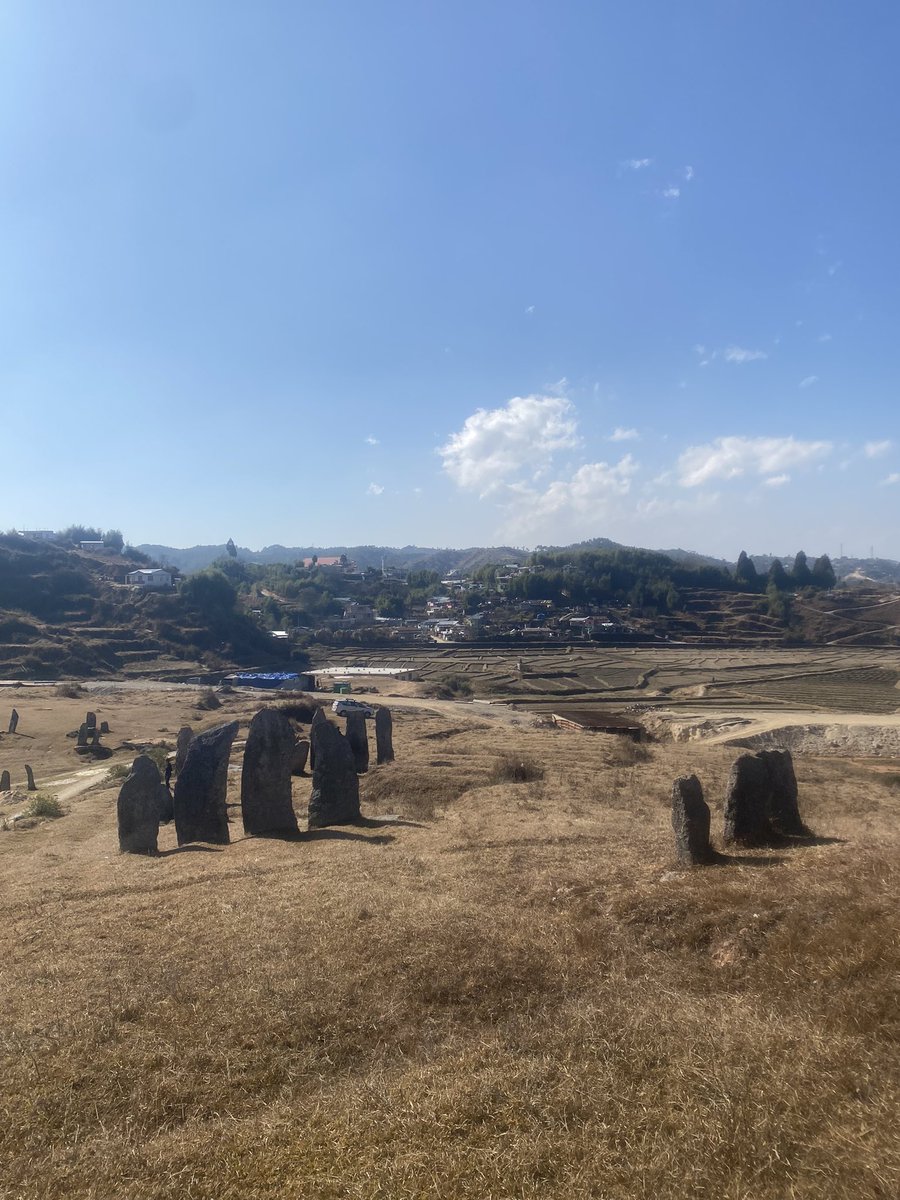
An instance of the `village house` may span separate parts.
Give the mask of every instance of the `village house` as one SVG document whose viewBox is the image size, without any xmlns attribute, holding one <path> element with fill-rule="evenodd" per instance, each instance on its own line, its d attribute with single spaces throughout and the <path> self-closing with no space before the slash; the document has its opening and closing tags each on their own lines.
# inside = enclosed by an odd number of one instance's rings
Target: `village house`
<svg viewBox="0 0 900 1200">
<path fill-rule="evenodd" d="M 137 587 L 159 589 L 172 587 L 172 573 L 159 568 L 144 568 L 127 573 L 125 577 L 126 583 Z"/>
</svg>

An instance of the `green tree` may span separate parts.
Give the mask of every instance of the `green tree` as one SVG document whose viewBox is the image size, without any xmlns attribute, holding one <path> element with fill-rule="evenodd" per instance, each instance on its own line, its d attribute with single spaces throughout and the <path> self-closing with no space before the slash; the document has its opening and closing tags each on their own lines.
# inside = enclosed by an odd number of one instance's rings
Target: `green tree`
<svg viewBox="0 0 900 1200">
<path fill-rule="evenodd" d="M 125 544 L 123 534 L 118 530 L 106 530 L 102 539 L 105 547 L 113 550 L 117 553 L 121 553 Z"/>
<path fill-rule="evenodd" d="M 211 624 L 222 624 L 234 615 L 237 592 L 233 585 L 221 570 L 207 569 L 189 576 L 181 585 L 181 595 L 188 604 L 195 609 Z"/>
<path fill-rule="evenodd" d="M 768 582 L 775 585 L 778 590 L 785 591 L 790 588 L 790 579 L 783 565 L 779 559 L 775 559 L 769 568 L 768 577 Z"/>
<path fill-rule="evenodd" d="M 813 586 L 824 589 L 830 589 L 836 586 L 836 577 L 832 564 L 828 555 L 823 555 L 815 560 L 811 573 Z"/>
<path fill-rule="evenodd" d="M 812 574 L 808 565 L 807 557 L 804 551 L 800 550 L 796 555 L 791 573 L 791 577 L 793 584 L 798 588 L 808 586 L 812 583 Z"/>
<path fill-rule="evenodd" d="M 752 590 L 755 590 L 758 583 L 758 574 L 754 563 L 743 549 L 738 558 L 735 573 L 735 579 L 739 582 L 744 584 Z"/>
<path fill-rule="evenodd" d="M 226 551 L 229 557 L 233 558 L 237 558 L 237 548 L 232 538 L 229 538 L 226 544 Z"/>
</svg>

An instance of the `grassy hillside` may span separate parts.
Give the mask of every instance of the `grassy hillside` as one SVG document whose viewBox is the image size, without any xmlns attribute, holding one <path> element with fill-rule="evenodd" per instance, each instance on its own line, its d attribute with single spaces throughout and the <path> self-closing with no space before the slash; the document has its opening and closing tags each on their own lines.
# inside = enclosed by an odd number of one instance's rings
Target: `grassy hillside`
<svg viewBox="0 0 900 1200">
<path fill-rule="evenodd" d="M 734 750 L 695 744 L 639 747 L 616 740 L 395 708 L 396 763 L 363 777 L 363 811 L 376 824 L 319 831 L 296 843 L 244 838 L 234 807 L 231 846 L 177 849 L 167 827 L 157 860 L 116 853 L 115 786 L 104 785 L 68 802 L 63 819 L 0 837 L 0 873 L 7 896 L 3 940 L 0 1124 L 0 1191 L 11 1197 L 242 1200 L 573 1199 L 886 1200 L 900 1189 L 898 1035 L 898 775 L 881 764 L 798 761 L 802 810 L 821 840 L 766 852 L 738 853 L 723 867 L 684 872 L 673 864 L 668 790 L 676 773 L 699 772 L 720 830 L 723 784 Z M 129 696 L 115 697 L 118 725 L 134 735 L 197 720 L 193 695 L 156 694 L 142 708 Z M 247 700 L 229 695 L 215 720 L 249 719 Z M 297 779 L 294 804 L 303 818 L 310 783 Z M 231 772 L 231 801 L 238 801 L 239 772 Z"/>
<path fill-rule="evenodd" d="M 246 662 L 280 662 L 278 649 L 255 624 L 238 614 L 216 621 L 189 605 L 178 593 L 146 594 L 118 582 L 134 564 L 111 553 L 98 557 L 14 536 L 0 536 L 0 677 L 53 678 L 159 671 L 174 672 Z"/>
</svg>

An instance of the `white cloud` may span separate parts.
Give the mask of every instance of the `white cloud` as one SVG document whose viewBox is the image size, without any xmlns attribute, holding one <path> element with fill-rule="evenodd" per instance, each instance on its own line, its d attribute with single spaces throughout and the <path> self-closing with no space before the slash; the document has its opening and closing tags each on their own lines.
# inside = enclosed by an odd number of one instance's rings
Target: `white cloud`
<svg viewBox="0 0 900 1200">
<path fill-rule="evenodd" d="M 801 380 L 798 386 L 802 389 L 806 389 L 812 386 L 818 382 L 818 376 L 814 375 L 810 375 Z"/>
<path fill-rule="evenodd" d="M 557 531 L 561 534 L 573 534 L 581 529 L 595 528 L 598 520 L 608 513 L 617 500 L 630 492 L 632 478 L 640 468 L 629 454 L 613 465 L 604 462 L 587 463 L 578 468 L 569 479 L 556 479 L 543 489 L 521 484 L 510 484 L 502 501 L 508 513 L 505 529 L 508 534 L 526 536 L 531 540 L 546 532 Z"/>
<path fill-rule="evenodd" d="M 630 440 L 635 440 L 639 439 L 640 435 L 637 429 L 629 428 L 616 427 L 612 434 L 608 438 L 609 441 L 618 442 Z"/>
<path fill-rule="evenodd" d="M 780 487 L 790 482 L 791 476 L 786 473 L 782 473 L 782 474 L 770 476 L 764 479 L 763 482 L 764 486 L 775 488 Z"/>
<path fill-rule="evenodd" d="M 864 446 L 864 453 L 866 457 L 871 458 L 879 457 L 885 454 L 891 450 L 893 445 L 892 441 L 886 439 L 884 440 L 866 442 Z"/>
<path fill-rule="evenodd" d="M 689 182 L 693 180 L 695 173 L 694 169 L 691 165 L 686 165 L 683 169 L 683 176 L 685 181 Z"/>
<path fill-rule="evenodd" d="M 535 305 L 532 304 L 525 308 L 525 315 L 533 315 L 535 311 Z"/>
<path fill-rule="evenodd" d="M 373 482 L 368 485 L 366 490 L 368 495 L 377 496 L 382 494 L 385 490 L 383 486 Z"/>
<path fill-rule="evenodd" d="M 569 382 L 567 377 L 563 376 L 554 383 L 546 385 L 547 391 L 554 396 L 564 396 L 569 388 Z"/>
<path fill-rule="evenodd" d="M 824 333 L 819 336 L 817 340 L 821 343 L 826 343 L 832 341 L 832 335 L 829 333 Z"/>
<path fill-rule="evenodd" d="M 689 447 L 678 460 L 679 482 L 683 487 L 696 487 L 714 478 L 731 479 L 747 473 L 760 476 L 776 476 L 789 467 L 802 466 L 827 456 L 832 451 L 832 444 L 826 441 L 799 441 L 791 436 L 778 438 L 729 436 L 715 439 L 712 443 Z"/>
<path fill-rule="evenodd" d="M 670 186 L 662 190 L 661 194 L 663 198 L 670 199 L 679 199 L 681 192 L 680 187 Z"/>
<path fill-rule="evenodd" d="M 624 161 L 623 166 L 633 171 L 644 169 L 650 166 L 652 162 L 651 158 L 633 158 Z"/>
<path fill-rule="evenodd" d="M 900 472 L 893 472 L 881 481 L 881 486 L 891 486 L 900 484 Z"/>
<path fill-rule="evenodd" d="M 744 364 L 752 361 L 763 360 L 769 357 L 765 351 L 757 350 L 750 350 L 736 346 L 729 346 L 724 352 L 724 357 L 728 362 L 738 364 Z"/>
<path fill-rule="evenodd" d="M 439 450 L 445 471 L 460 487 L 477 491 L 484 497 L 509 480 L 527 471 L 534 472 L 547 468 L 555 452 L 575 448 L 579 443 L 575 410 L 570 401 L 561 396 L 532 395 L 525 397 L 513 397 L 501 409 L 477 409 Z"/>
<path fill-rule="evenodd" d="M 369 435 L 364 439 L 366 444 L 373 446 L 380 445 L 379 439 L 378 439 L 371 435 Z"/>
</svg>

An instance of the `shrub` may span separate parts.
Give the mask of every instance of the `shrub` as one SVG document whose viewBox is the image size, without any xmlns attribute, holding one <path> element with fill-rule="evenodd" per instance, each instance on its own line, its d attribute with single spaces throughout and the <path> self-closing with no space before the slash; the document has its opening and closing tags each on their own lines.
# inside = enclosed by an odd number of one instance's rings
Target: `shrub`
<svg viewBox="0 0 900 1200">
<path fill-rule="evenodd" d="M 221 701 L 212 689 L 207 689 L 200 695 L 194 707 L 204 711 L 209 711 L 217 709 L 221 706 Z"/>
<path fill-rule="evenodd" d="M 530 782 L 544 779 L 544 768 L 532 760 L 508 753 L 499 760 L 491 776 L 491 782 L 496 783 L 506 782 L 515 783 Z"/>
<path fill-rule="evenodd" d="M 77 699 L 85 695 L 85 689 L 76 683 L 62 683 L 55 688 L 55 696 L 62 698 Z"/>
<path fill-rule="evenodd" d="M 61 805 L 54 795 L 39 793 L 30 802 L 25 811 L 28 817 L 55 819 L 63 816 L 64 812 Z"/>
</svg>

